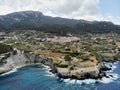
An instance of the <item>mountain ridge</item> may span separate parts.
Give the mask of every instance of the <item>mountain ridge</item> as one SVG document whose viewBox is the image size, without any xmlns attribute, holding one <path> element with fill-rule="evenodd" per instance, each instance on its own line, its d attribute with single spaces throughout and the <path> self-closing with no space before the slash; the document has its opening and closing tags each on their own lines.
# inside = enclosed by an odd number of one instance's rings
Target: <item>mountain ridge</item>
<svg viewBox="0 0 120 90">
<path fill-rule="evenodd" d="M 120 25 L 116 25 L 111 22 L 103 21 L 90 21 L 79 19 L 81 20 L 71 19 L 70 19 L 58 17 L 45 16 L 43 13 L 36 11 L 22 11 L 20 12 L 16 12 L 5 15 L 0 16 L 0 31 L 5 31 L 5 30 L 9 31 L 14 30 L 25 30 L 23 29 L 29 30 L 29 29 L 42 31 L 54 33 L 66 33 L 70 32 L 75 33 L 84 33 L 88 32 L 93 33 L 104 33 L 113 32 L 120 33 Z"/>
</svg>

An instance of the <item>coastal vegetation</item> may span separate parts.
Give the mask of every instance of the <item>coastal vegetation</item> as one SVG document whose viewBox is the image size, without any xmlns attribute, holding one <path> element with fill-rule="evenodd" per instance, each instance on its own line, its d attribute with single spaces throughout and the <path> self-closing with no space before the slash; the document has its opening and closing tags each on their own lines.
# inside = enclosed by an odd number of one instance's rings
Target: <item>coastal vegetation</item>
<svg viewBox="0 0 120 90">
<path fill-rule="evenodd" d="M 0 54 L 5 53 L 11 51 L 13 51 L 13 48 L 9 45 L 1 43 L 0 44 Z"/>
<path fill-rule="evenodd" d="M 103 34 L 92 34 L 88 33 L 87 35 L 85 34 L 81 35 L 70 34 L 69 32 L 68 36 L 63 36 L 56 34 L 41 32 L 31 30 L 27 31 L 22 30 L 21 32 L 15 31 L 3 34 L 2 37 L 4 38 L 2 43 L 0 43 L 0 51 L 1 57 L 2 57 L 2 54 L 12 51 L 14 51 L 14 53 L 16 56 L 17 52 L 16 53 L 15 50 L 20 50 L 20 52 L 29 53 L 30 57 L 34 56 L 35 60 L 34 58 L 35 61 L 31 61 L 35 63 L 39 61 L 38 59 L 38 56 L 43 58 L 45 61 L 41 61 L 39 62 L 46 63 L 46 60 L 46 59 L 54 61 L 51 63 L 53 63 L 51 67 L 54 68 L 52 67 L 56 68 L 52 71 L 57 72 L 58 72 L 58 76 L 63 77 L 75 77 L 79 79 L 84 78 L 85 78 L 84 75 L 86 73 L 90 73 L 91 77 L 89 78 L 93 78 L 102 77 L 102 75 L 100 69 L 104 67 L 105 67 L 103 63 L 105 61 L 114 62 L 114 61 L 119 59 L 120 57 L 120 48 L 119 39 L 120 35 L 115 33 Z M 4 60 L 5 59 L 1 58 L 2 59 L 1 61 L 3 62 Z M 28 58 L 29 55 L 27 55 L 28 59 L 29 57 Z M 28 62 L 30 61 L 26 61 L 26 63 Z M 35 55 L 32 55 L 30 54 L 34 54 Z M 27 57 L 22 56 L 25 58 Z"/>
</svg>

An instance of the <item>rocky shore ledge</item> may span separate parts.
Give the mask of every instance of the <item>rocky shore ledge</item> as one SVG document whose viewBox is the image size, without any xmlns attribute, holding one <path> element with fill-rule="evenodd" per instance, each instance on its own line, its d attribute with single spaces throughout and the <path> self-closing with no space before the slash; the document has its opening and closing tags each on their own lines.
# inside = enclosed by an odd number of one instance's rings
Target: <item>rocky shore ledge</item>
<svg viewBox="0 0 120 90">
<path fill-rule="evenodd" d="M 30 52 L 26 52 L 17 50 L 17 51 L 8 52 L 0 55 L 0 74 L 2 74 L 11 70 L 17 67 L 25 66 L 28 65 L 33 64 L 37 64 L 41 63 L 45 65 L 50 66 L 52 74 L 53 73 L 55 73 L 59 76 L 57 77 L 64 78 L 79 79 L 81 80 L 90 78 L 92 79 L 96 79 L 104 77 L 107 77 L 105 73 L 106 70 L 110 70 L 111 69 L 107 67 L 103 64 L 97 66 L 99 67 L 95 67 L 95 69 L 89 70 L 89 69 L 82 72 L 79 69 L 70 71 L 71 70 L 65 70 L 67 69 L 63 68 L 62 69 L 58 67 L 53 64 L 53 60 L 45 57 L 41 55 L 35 55 L 34 53 Z"/>
<path fill-rule="evenodd" d="M 66 78 L 77 79 L 81 80 L 88 79 L 101 79 L 103 77 L 108 77 L 105 72 L 106 71 L 110 70 L 112 69 L 108 67 L 102 64 L 103 65 L 101 65 L 98 67 L 94 69 L 90 70 L 89 69 L 85 70 L 82 72 L 78 69 L 79 70 L 68 71 L 70 70 L 62 70 L 58 68 L 56 68 L 57 70 L 57 75 L 61 78 L 63 78 L 68 79 Z"/>
</svg>

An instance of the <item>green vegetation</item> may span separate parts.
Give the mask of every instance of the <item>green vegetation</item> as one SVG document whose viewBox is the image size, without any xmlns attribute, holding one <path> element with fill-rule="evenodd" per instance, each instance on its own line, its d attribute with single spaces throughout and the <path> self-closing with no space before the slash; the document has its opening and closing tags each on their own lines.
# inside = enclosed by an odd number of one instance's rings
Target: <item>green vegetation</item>
<svg viewBox="0 0 120 90">
<path fill-rule="evenodd" d="M 5 53 L 11 51 L 13 51 L 13 49 L 10 45 L 2 44 L 0 42 L 0 54 Z"/>
<path fill-rule="evenodd" d="M 68 68 L 68 64 L 57 64 L 55 65 L 61 68 Z"/>
<path fill-rule="evenodd" d="M 66 60 L 64 61 L 71 61 L 72 60 L 70 55 L 66 55 L 64 59 Z"/>
<path fill-rule="evenodd" d="M 70 70 L 74 70 L 74 67 L 72 66 L 68 69 Z"/>
<path fill-rule="evenodd" d="M 98 52 L 92 51 L 92 55 L 96 57 L 96 58 L 100 63 L 102 60 L 102 59 L 100 55 L 101 54 L 96 53 Z"/>
<path fill-rule="evenodd" d="M 9 39 L 5 40 L 4 44 L 0 44 L 0 53 L 4 53 L 9 51 L 12 50 L 12 46 L 14 48 L 16 48 L 22 51 L 31 52 L 37 55 L 43 55 L 44 57 L 52 59 L 54 64 L 58 67 L 61 68 L 66 68 L 71 71 L 71 70 L 75 70 L 81 68 L 86 68 L 93 67 L 93 68 L 101 63 L 102 63 L 103 57 L 106 58 L 118 58 L 120 57 L 119 53 L 120 53 L 120 42 L 119 38 L 120 36 L 115 35 L 114 37 L 111 37 L 111 34 L 106 36 L 101 34 L 85 34 L 81 35 L 73 34 L 70 33 L 70 36 L 61 36 L 58 34 L 54 34 L 41 32 L 35 31 L 29 31 L 17 32 L 17 31 L 13 33 L 8 35 Z M 17 38 L 13 38 L 12 39 L 13 35 L 18 36 Z M 13 54 L 16 54 L 16 52 L 13 52 Z M 8 49 L 8 47 L 10 48 L 11 46 L 11 49 Z M 60 33 L 58 32 L 56 31 L 56 33 Z M 72 40 L 73 39 L 73 41 L 69 41 Z M 80 39 L 78 40 L 76 40 L 76 39 Z M 115 43 L 119 42 L 118 43 L 118 44 Z M 74 37 L 75 39 L 74 41 Z"/>
</svg>

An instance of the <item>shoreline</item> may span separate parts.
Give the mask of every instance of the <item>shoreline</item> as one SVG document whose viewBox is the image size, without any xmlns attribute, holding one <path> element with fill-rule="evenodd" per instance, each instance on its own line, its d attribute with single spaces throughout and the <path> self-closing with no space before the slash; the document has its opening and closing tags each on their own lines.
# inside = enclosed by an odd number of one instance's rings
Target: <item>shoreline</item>
<svg viewBox="0 0 120 90">
<path fill-rule="evenodd" d="M 48 70 L 45 72 L 47 72 L 46 76 L 53 76 L 54 74 L 54 77 L 58 78 L 58 80 L 69 84 L 76 84 L 74 83 L 81 84 L 87 84 L 100 83 L 104 83 L 105 84 L 113 82 L 113 81 L 118 79 L 120 77 L 116 74 L 112 72 L 112 73 L 108 76 L 110 76 L 109 78 L 107 77 L 103 77 L 100 79 L 101 78 L 96 79 L 92 79 L 90 78 L 81 80 L 69 78 L 65 79 L 66 78 L 59 78 L 59 76 L 55 76 L 57 75 L 55 74 L 50 71 L 51 69 L 49 66 L 39 63 L 35 64 L 24 65 L 19 67 L 17 67 L 15 68 L 6 73 L 0 75 L 0 77 L 11 74 L 18 71 L 17 70 L 17 69 L 22 68 L 26 67 L 24 66 L 35 65 L 41 65 Z M 110 71 L 114 71 L 112 69 Z M 112 76 L 111 76 L 110 75 L 112 74 Z"/>
<path fill-rule="evenodd" d="M 31 64 L 20 66 L 15 67 L 15 68 L 8 71 L 4 73 L 0 74 L 0 76 L 2 76 L 10 74 L 16 72 L 18 69 L 23 68 L 30 65 L 40 65 L 42 63 L 38 63 L 36 64 Z"/>
<path fill-rule="evenodd" d="M 78 75 L 78 77 L 75 73 L 75 75 L 65 74 L 61 75 L 62 73 L 58 71 L 56 66 L 54 65 L 53 60 L 49 59 L 50 58 L 46 58 L 33 54 L 35 53 L 29 53 L 18 51 L 17 54 L 9 57 L 8 56 L 8 61 L 10 62 L 9 60 L 12 60 L 13 63 L 13 58 L 17 59 L 15 57 L 23 59 L 22 58 L 26 61 L 21 61 L 20 66 L 18 63 L 20 62 L 17 63 L 18 65 L 19 66 L 15 65 L 14 67 L 14 63 L 12 69 L 9 67 L 7 67 L 8 71 L 5 72 L 7 73 L 12 72 L 11 70 L 15 71 L 17 68 L 22 68 L 20 67 L 28 66 L 34 64 L 42 64 L 46 66 L 50 67 L 49 73 L 50 72 L 57 75 L 59 78 L 70 79 L 68 78 L 73 79 L 82 80 L 89 79 L 93 79 L 97 80 L 98 79 L 103 79 L 101 78 L 106 77 L 108 78 L 107 74 L 106 76 L 106 71 L 109 70 L 111 70 L 111 67 L 109 68 L 105 65 L 106 66 L 102 65 L 104 66 L 100 65 L 100 67 L 98 69 L 97 74 L 96 71 L 91 73 L 92 72 L 83 72 L 83 75 L 81 76 Z M 0 76 L 6 74 L 4 73 L 0 75 Z M 17 60 L 19 61 L 19 59 Z"/>
</svg>

